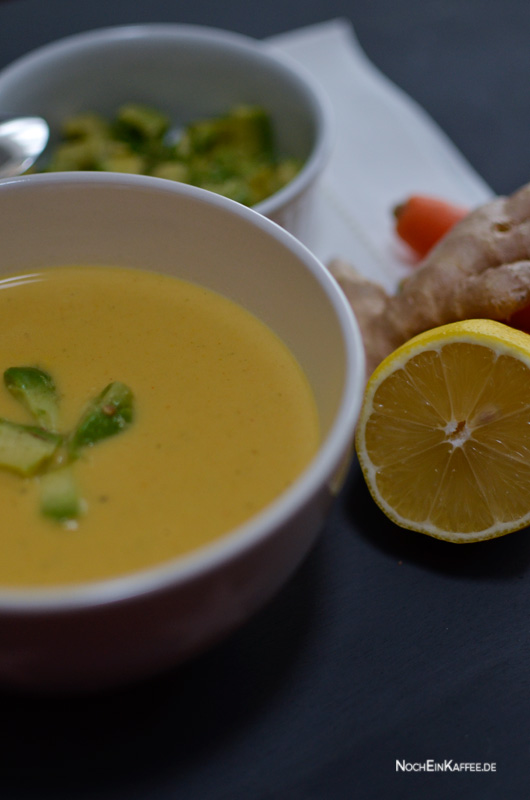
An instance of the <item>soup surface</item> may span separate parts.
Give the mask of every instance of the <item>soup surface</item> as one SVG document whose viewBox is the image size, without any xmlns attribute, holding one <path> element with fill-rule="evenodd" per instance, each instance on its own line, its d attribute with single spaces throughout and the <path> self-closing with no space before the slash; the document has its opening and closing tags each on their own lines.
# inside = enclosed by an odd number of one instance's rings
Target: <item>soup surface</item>
<svg viewBox="0 0 530 800">
<path fill-rule="evenodd" d="M 250 517 L 290 485 L 316 452 L 319 440 L 317 409 L 305 375 L 287 347 L 260 321 L 233 302 L 209 290 L 178 279 L 141 270 L 90 266 L 49 268 L 38 273 L 0 279 L 0 369 L 32 364 L 52 374 L 60 394 L 60 431 L 73 429 L 87 403 L 113 380 L 128 384 L 135 397 L 134 421 L 125 431 L 85 449 L 72 468 L 86 508 L 77 522 L 68 526 L 45 518 L 39 511 L 40 476 L 25 478 L 0 468 L 0 505 L 2 509 L 0 586 L 54 585 L 109 577 L 148 567 L 204 545 Z M 0 389 L 0 418 L 31 425 L 27 412 L 2 385 Z"/>
</svg>

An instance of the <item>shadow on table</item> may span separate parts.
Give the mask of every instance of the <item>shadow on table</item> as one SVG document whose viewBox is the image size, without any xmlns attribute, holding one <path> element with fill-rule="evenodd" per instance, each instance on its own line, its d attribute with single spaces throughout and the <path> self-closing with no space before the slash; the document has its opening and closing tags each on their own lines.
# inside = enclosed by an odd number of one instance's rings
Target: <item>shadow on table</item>
<svg viewBox="0 0 530 800">
<path fill-rule="evenodd" d="M 154 680 L 124 690 L 82 697 L 34 697 L 0 692 L 2 732 L 0 736 L 0 797 L 4 800 L 103 798 L 145 797 L 140 787 L 145 784 L 146 797 L 152 798 L 150 783 L 165 779 L 178 782 L 179 772 L 192 770 L 201 762 L 206 763 L 234 737 L 244 736 L 245 727 L 271 703 L 289 680 L 290 670 L 294 669 L 313 617 L 316 585 L 319 580 L 319 543 L 294 577 L 271 603 L 252 620 L 222 644 L 191 662 Z"/>
<path fill-rule="evenodd" d="M 355 535 L 360 535 L 370 545 L 403 562 L 415 563 L 425 569 L 470 578 L 483 578 L 505 580 L 523 576 L 528 570 L 530 562 L 530 527 L 499 538 L 477 543 L 459 544 L 445 542 L 426 535 L 406 530 L 396 525 L 387 518 L 372 499 L 357 462 L 352 467 L 344 492 L 343 511 L 349 524 L 355 528 Z"/>
</svg>

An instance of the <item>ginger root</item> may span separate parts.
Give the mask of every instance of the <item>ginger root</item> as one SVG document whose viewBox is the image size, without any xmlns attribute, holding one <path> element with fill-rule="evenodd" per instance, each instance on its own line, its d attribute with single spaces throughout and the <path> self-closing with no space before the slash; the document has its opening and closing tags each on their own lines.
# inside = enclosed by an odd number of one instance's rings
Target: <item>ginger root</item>
<svg viewBox="0 0 530 800">
<path fill-rule="evenodd" d="M 356 316 L 363 337 L 367 362 L 367 376 L 390 353 L 410 338 L 425 330 L 454 321 L 475 318 L 487 318 L 505 321 L 515 312 L 530 305 L 530 183 L 508 197 L 498 197 L 473 211 L 455 225 L 434 248 L 415 271 L 403 281 L 399 291 L 393 295 L 388 294 L 383 287 L 359 275 L 354 268 L 337 258 L 327 266 L 342 288 Z"/>
</svg>

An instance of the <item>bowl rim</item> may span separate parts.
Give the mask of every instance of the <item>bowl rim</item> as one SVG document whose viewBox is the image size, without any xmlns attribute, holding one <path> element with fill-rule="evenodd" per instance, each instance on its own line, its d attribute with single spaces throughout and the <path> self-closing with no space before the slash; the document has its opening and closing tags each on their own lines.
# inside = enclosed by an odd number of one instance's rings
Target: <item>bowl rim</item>
<svg viewBox="0 0 530 800">
<path fill-rule="evenodd" d="M 294 58 L 278 49 L 274 44 L 242 33 L 212 26 L 184 23 L 160 22 L 119 24 L 85 30 L 47 42 L 18 57 L 0 70 L 0 96 L 3 82 L 26 77 L 24 73 L 43 68 L 42 62 L 50 58 L 73 57 L 95 45 L 106 44 L 110 46 L 118 41 L 150 39 L 172 42 L 195 40 L 228 48 L 259 61 L 266 67 L 272 66 L 282 71 L 304 96 L 312 113 L 315 126 L 315 141 L 311 151 L 297 175 L 283 187 L 255 205 L 255 209 L 266 216 L 276 213 L 293 201 L 316 181 L 330 158 L 335 138 L 335 118 L 331 102 L 324 90 L 310 72 Z"/>
<path fill-rule="evenodd" d="M 148 568 L 113 577 L 79 583 L 45 587 L 0 587 L 0 613 L 34 613 L 65 612 L 122 601 L 193 581 L 251 550 L 284 524 L 316 495 L 321 488 L 331 482 L 342 459 L 351 452 L 354 428 L 361 408 L 365 379 L 365 363 L 364 348 L 358 323 L 344 295 L 330 273 L 311 251 L 290 233 L 256 211 L 224 197 L 199 188 L 147 176 L 97 172 L 61 173 L 57 172 L 22 176 L 0 180 L 0 192 L 24 190 L 42 184 L 47 187 L 62 186 L 100 186 L 103 191 L 106 185 L 158 193 L 176 194 L 218 207 L 238 216 L 248 225 L 261 229 L 293 254 L 313 276 L 333 309 L 342 335 L 345 355 L 345 374 L 340 403 L 331 425 L 316 454 L 292 485 L 256 515 L 212 542 L 189 553 Z"/>
</svg>

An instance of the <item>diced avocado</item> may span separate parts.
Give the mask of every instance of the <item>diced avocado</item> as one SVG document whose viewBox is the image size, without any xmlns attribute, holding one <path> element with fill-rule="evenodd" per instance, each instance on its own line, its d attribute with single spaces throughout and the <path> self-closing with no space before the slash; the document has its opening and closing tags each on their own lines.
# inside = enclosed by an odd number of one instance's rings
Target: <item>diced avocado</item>
<svg viewBox="0 0 530 800">
<path fill-rule="evenodd" d="M 204 188 L 208 190 L 224 196 L 243 204 L 248 205 L 249 203 L 249 188 L 242 179 L 233 178 L 222 181 L 209 183 L 204 183 Z"/>
<path fill-rule="evenodd" d="M 141 104 L 130 103 L 122 106 L 118 109 L 116 120 L 119 127 L 128 129 L 145 139 L 158 139 L 162 137 L 169 128 L 169 120 L 167 116 L 159 111 Z"/>
<path fill-rule="evenodd" d="M 302 165 L 295 160 L 286 158 L 276 150 L 272 117 L 263 107 L 250 103 L 236 105 L 218 116 L 197 119 L 186 124 L 181 120 L 179 129 L 171 127 L 169 118 L 158 109 L 132 102 L 121 106 L 113 117 L 108 120 L 95 113 L 78 114 L 65 122 L 63 140 L 53 151 L 44 171 L 78 170 L 95 170 L 145 174 L 195 185 L 229 197 L 245 205 L 253 206 L 280 189 L 291 180 Z"/>
<path fill-rule="evenodd" d="M 227 115 L 217 118 L 200 120 L 189 125 L 186 132 L 187 142 L 183 141 L 181 147 L 185 146 L 194 153 L 201 153 L 210 152 L 219 148 L 228 149 L 240 157 L 244 155 L 267 157 L 273 153 L 273 135 L 269 116 L 262 108 L 255 106 L 237 106 Z"/>
<path fill-rule="evenodd" d="M 115 155 L 111 155 L 101 160 L 98 164 L 98 169 L 105 171 L 134 174 L 145 174 L 146 170 L 146 160 L 141 156 L 135 153 L 131 152 L 125 154 Z"/>
<path fill-rule="evenodd" d="M 60 522 L 77 519 L 82 513 L 82 501 L 79 495 L 71 466 L 64 466 L 46 473 L 40 478 L 41 498 L 41 512 L 46 516 Z"/>
<path fill-rule="evenodd" d="M 134 398 L 131 390 L 125 384 L 118 382 L 113 382 L 106 387 L 92 402 L 86 410 L 72 436 L 69 448 L 72 456 L 76 457 L 80 448 L 89 447 L 104 439 L 117 434 L 125 429 L 131 424 L 133 417 L 133 406 Z"/>
<path fill-rule="evenodd" d="M 270 116 L 264 109 L 258 106 L 242 105 L 235 107 L 225 119 L 225 125 L 231 144 L 241 152 L 244 152 L 251 156 L 270 157 L 273 153 L 273 134 Z"/>
<path fill-rule="evenodd" d="M 66 119 L 63 126 L 63 134 L 66 139 L 82 139 L 95 137 L 102 138 L 107 138 L 109 135 L 109 124 L 101 115 L 89 112 L 75 115 Z"/>
<path fill-rule="evenodd" d="M 94 158 L 93 147 L 93 140 L 89 139 L 85 140 L 80 140 L 66 141 L 58 146 L 54 152 L 51 159 L 46 167 L 46 171 L 65 171 L 86 170 L 93 169 Z"/>
<path fill-rule="evenodd" d="M 252 201 L 248 204 L 254 205 L 268 197 L 280 189 L 293 179 L 299 170 L 301 165 L 295 159 L 291 159 L 275 164 L 264 164 L 260 166 L 254 166 L 250 165 L 246 174 L 246 179 L 249 189 L 249 195 Z"/>
<path fill-rule="evenodd" d="M 168 160 L 155 165 L 151 172 L 152 176 L 185 183 L 189 183 L 189 168 L 182 162 L 174 160 Z"/>
<path fill-rule="evenodd" d="M 57 390 L 53 378 L 46 372 L 40 368 L 24 366 L 20 367 L 11 367 L 4 372 L 4 382 L 7 389 L 29 412 L 42 427 L 55 432 L 58 426 L 58 415 L 59 411 Z"/>
<path fill-rule="evenodd" d="M 35 474 L 44 464 L 50 460 L 62 442 L 62 437 L 56 434 L 35 426 L 27 426 L 14 423 L 4 419 L 0 419 L 0 466 L 13 471 L 23 476 L 29 476 Z"/>
<path fill-rule="evenodd" d="M 276 183 L 276 189 L 280 188 L 285 185 L 295 177 L 300 171 L 302 167 L 302 162 L 296 159 L 291 158 L 289 159 L 285 159 L 277 164 L 275 169 Z"/>
</svg>

